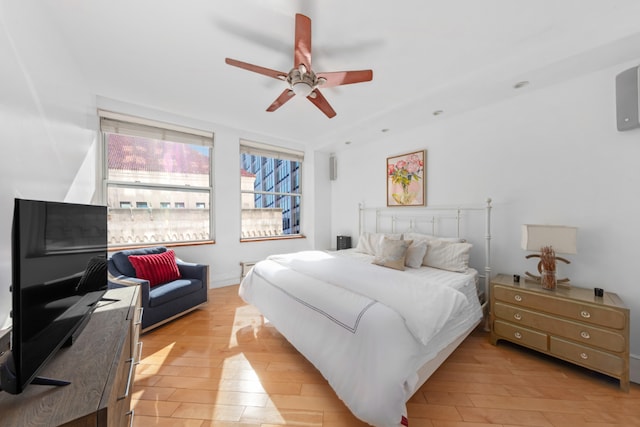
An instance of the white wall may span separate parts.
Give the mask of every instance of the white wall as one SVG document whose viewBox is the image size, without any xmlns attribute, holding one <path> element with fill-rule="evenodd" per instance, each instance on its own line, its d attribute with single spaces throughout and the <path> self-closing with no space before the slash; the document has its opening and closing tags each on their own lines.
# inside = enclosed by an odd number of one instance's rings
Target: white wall
<svg viewBox="0 0 640 427">
<path fill-rule="evenodd" d="M 10 308 L 9 286 L 11 281 L 11 262 L 10 239 L 14 197 L 87 202 L 93 197 L 95 179 L 94 161 L 86 161 L 95 150 L 96 134 L 89 111 L 96 111 L 82 78 L 63 49 L 60 49 L 55 34 L 48 31 L 47 23 L 41 20 L 41 14 L 31 10 L 29 5 L 18 2 L 1 2 L 0 7 L 0 58 L 2 73 L 0 80 L 0 140 L 4 149 L 0 161 L 0 329 L 4 323 Z M 87 181 L 87 173 L 94 173 Z"/>
<path fill-rule="evenodd" d="M 638 291 L 636 238 L 640 237 L 640 209 L 638 160 L 640 156 L 640 129 L 622 133 L 616 130 L 615 113 L 615 74 L 637 64 L 625 64 L 536 91 L 534 81 L 527 91 L 509 100 L 452 117 L 440 116 L 437 123 L 402 133 L 392 130 L 377 141 L 349 148 L 338 155 L 340 173 L 332 191 L 332 234 L 357 234 L 357 201 L 363 201 L 370 206 L 385 206 L 385 174 L 386 156 L 427 148 L 427 204 L 432 205 L 483 203 L 486 196 L 493 199 L 492 243 L 493 273 L 521 273 L 537 269 L 535 263 L 524 259 L 526 253 L 520 249 L 520 225 L 526 223 L 566 224 L 578 227 L 578 254 L 566 256 L 573 262 L 561 268 L 575 286 L 600 287 L 619 294 L 631 310 L 631 352 L 636 356 L 632 363 L 632 377 L 640 382 L 640 295 Z"/>
<path fill-rule="evenodd" d="M 240 261 L 259 260 L 272 253 L 302 250 L 314 247 L 317 228 L 313 219 L 323 217 L 324 231 L 329 228 L 329 216 L 315 213 L 315 207 L 326 209 L 330 201 L 328 191 L 323 190 L 322 180 L 330 181 L 323 171 L 318 180 L 315 175 L 316 155 L 312 152 L 306 153 L 302 180 L 304 202 L 302 216 L 304 239 L 240 243 L 240 218 L 239 139 L 244 138 L 303 150 L 302 145 L 195 120 L 98 96 L 90 90 L 76 64 L 70 58 L 57 34 L 49 28 L 40 11 L 31 9 L 30 2 L 0 1 L 0 115 L 0 140 L 4 149 L 0 161 L 0 329 L 7 323 L 10 306 L 11 261 L 10 239 L 14 197 L 86 203 L 99 202 L 100 188 L 96 180 L 100 154 L 97 109 L 102 108 L 182 125 L 214 131 L 214 156 L 215 244 L 175 248 L 177 256 L 189 261 L 210 264 L 211 287 L 238 283 L 240 278 Z M 328 242 L 320 242 L 321 247 L 329 248 Z"/>
</svg>

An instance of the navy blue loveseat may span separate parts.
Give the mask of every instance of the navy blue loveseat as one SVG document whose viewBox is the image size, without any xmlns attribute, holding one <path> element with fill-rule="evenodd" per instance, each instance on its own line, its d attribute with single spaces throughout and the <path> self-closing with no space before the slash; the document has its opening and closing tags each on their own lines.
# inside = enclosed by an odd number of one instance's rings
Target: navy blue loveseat
<svg viewBox="0 0 640 427">
<path fill-rule="evenodd" d="M 143 332 L 161 325 L 198 307 L 207 302 L 208 288 L 208 265 L 189 263 L 176 259 L 181 278 L 151 287 L 149 281 L 136 277 L 136 272 L 128 257 L 132 255 L 140 255 L 159 254 L 167 251 L 167 247 L 152 247 L 139 249 L 126 250 L 113 253 L 107 263 L 109 275 L 109 288 L 136 285 L 140 285 L 143 312 L 142 325 Z"/>
</svg>

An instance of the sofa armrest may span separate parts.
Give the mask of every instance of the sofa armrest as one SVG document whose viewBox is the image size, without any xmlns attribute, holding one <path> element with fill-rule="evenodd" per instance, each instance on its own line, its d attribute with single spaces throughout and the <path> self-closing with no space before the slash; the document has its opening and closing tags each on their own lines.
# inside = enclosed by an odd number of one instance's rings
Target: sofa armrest
<svg viewBox="0 0 640 427">
<path fill-rule="evenodd" d="M 201 280 L 203 284 L 205 284 L 208 288 L 208 270 L 209 266 L 207 265 L 192 263 L 181 261 L 177 261 L 178 268 L 182 277 L 187 278 L 193 278 Z"/>
</svg>

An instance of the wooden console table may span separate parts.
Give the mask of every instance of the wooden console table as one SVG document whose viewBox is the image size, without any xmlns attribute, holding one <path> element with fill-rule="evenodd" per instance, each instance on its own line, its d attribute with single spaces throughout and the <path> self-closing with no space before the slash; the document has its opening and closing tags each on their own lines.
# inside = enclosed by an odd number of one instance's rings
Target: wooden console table
<svg viewBox="0 0 640 427">
<path fill-rule="evenodd" d="M 87 427 L 92 426 L 119 427 L 131 424 L 133 414 L 130 410 L 130 392 L 133 385 L 135 366 L 140 353 L 138 341 L 141 322 L 140 295 L 137 285 L 107 291 L 105 297 L 115 301 L 102 301 L 91 317 L 84 330 L 70 347 L 61 349 L 38 375 L 40 376 L 71 381 L 70 385 L 59 387 L 30 385 L 20 394 L 16 395 L 0 392 L 0 425 L 22 427 L 39 426 Z"/>
</svg>

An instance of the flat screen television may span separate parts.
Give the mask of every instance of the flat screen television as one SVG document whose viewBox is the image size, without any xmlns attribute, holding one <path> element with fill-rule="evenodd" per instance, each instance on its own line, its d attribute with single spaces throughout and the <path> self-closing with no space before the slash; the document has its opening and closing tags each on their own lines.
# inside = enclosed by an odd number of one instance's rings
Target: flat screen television
<svg viewBox="0 0 640 427">
<path fill-rule="evenodd" d="M 69 384 L 65 379 L 51 379 L 39 377 L 38 373 L 54 356 L 63 345 L 71 345 L 80 333 L 107 287 L 106 259 L 107 255 L 107 208 L 103 206 L 20 199 L 15 198 L 12 231 L 12 313 L 11 348 L 0 361 L 0 389 L 13 394 L 21 393 L 29 384 L 60 385 Z"/>
</svg>

